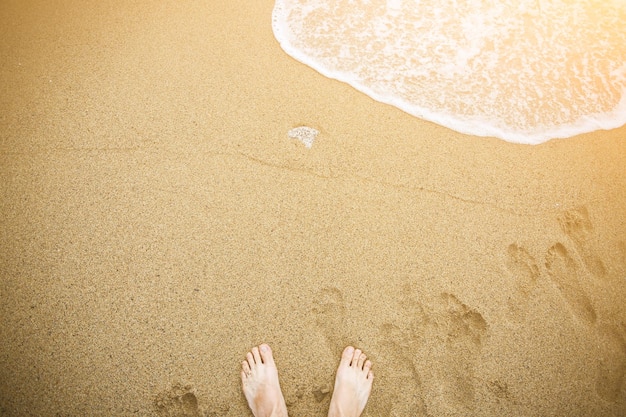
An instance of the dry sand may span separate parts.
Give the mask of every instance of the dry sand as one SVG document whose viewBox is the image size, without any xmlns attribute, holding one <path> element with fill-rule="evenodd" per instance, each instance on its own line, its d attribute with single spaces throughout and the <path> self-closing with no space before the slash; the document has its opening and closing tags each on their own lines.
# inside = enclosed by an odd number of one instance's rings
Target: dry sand
<svg viewBox="0 0 626 417">
<path fill-rule="evenodd" d="M 463 135 L 413 117 L 322 76 L 284 54 L 274 39 L 269 25 L 273 1 L 1 1 L 0 8 L 0 416 L 250 416 L 240 389 L 239 366 L 248 348 L 263 341 L 273 346 L 291 416 L 325 416 L 341 347 L 349 343 L 363 348 L 373 360 L 377 380 L 365 416 L 626 416 L 626 127 L 528 147 Z M 286 133 L 301 124 L 321 131 L 310 150 Z"/>
</svg>

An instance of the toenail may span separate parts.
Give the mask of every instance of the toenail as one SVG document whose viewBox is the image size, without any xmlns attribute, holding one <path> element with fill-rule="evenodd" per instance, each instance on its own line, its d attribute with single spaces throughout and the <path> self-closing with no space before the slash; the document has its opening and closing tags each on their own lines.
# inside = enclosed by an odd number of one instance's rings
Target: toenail
<svg viewBox="0 0 626 417">
<path fill-rule="evenodd" d="M 261 347 L 261 351 L 266 352 L 268 349 L 269 348 L 265 345 L 262 345 Z"/>
</svg>

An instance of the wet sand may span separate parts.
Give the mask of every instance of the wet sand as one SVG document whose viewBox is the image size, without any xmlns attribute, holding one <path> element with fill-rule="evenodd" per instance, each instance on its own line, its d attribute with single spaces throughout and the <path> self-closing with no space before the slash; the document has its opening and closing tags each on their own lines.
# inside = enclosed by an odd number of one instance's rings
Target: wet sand
<svg viewBox="0 0 626 417">
<path fill-rule="evenodd" d="M 272 36 L 270 20 L 273 1 L 1 2 L 0 14 L 0 416 L 249 416 L 240 386 L 239 367 L 249 347 L 266 341 L 273 347 L 291 416 L 325 415 L 340 351 L 347 343 L 361 347 L 373 361 L 376 378 L 365 416 L 622 416 L 626 408 L 626 128 L 592 133 L 536 146 L 513 145 L 497 139 L 466 136 L 410 116 L 323 76 L 285 55 Z M 305 125 L 321 131 L 310 149 L 288 135 L 289 129 Z"/>
</svg>

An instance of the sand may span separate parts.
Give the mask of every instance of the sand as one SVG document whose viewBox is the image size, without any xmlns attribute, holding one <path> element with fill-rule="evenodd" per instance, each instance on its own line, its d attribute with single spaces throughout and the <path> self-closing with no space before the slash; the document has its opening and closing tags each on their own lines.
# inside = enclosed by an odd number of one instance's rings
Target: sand
<svg viewBox="0 0 626 417">
<path fill-rule="evenodd" d="M 514 145 L 497 139 L 465 136 L 374 101 L 346 85 L 324 77 L 287 56 L 272 37 L 270 18 L 273 1 L 2 1 L 0 13 L 0 416 L 250 416 L 240 387 L 239 366 L 249 348 L 264 341 L 272 345 L 291 416 L 325 416 L 341 348 L 350 343 L 362 348 L 373 361 L 376 378 L 365 416 L 624 416 L 626 407 L 626 128 L 597 132 L 535 146 Z M 320 131 L 311 148 L 287 135 L 290 129 L 304 125 Z"/>
</svg>

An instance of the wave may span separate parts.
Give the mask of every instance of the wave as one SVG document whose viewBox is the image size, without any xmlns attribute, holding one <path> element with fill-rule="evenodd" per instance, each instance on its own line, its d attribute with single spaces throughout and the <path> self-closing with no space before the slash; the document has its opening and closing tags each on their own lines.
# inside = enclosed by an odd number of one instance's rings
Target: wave
<svg viewBox="0 0 626 417">
<path fill-rule="evenodd" d="M 413 115 L 469 135 L 492 136 L 516 143 L 535 144 L 601 129 L 614 129 L 626 123 L 626 0 L 597 1 L 521 0 L 492 1 L 486 0 L 276 0 L 272 18 L 272 26 L 276 38 L 287 54 L 327 76 L 347 83 L 376 100 L 395 106 Z"/>
</svg>

